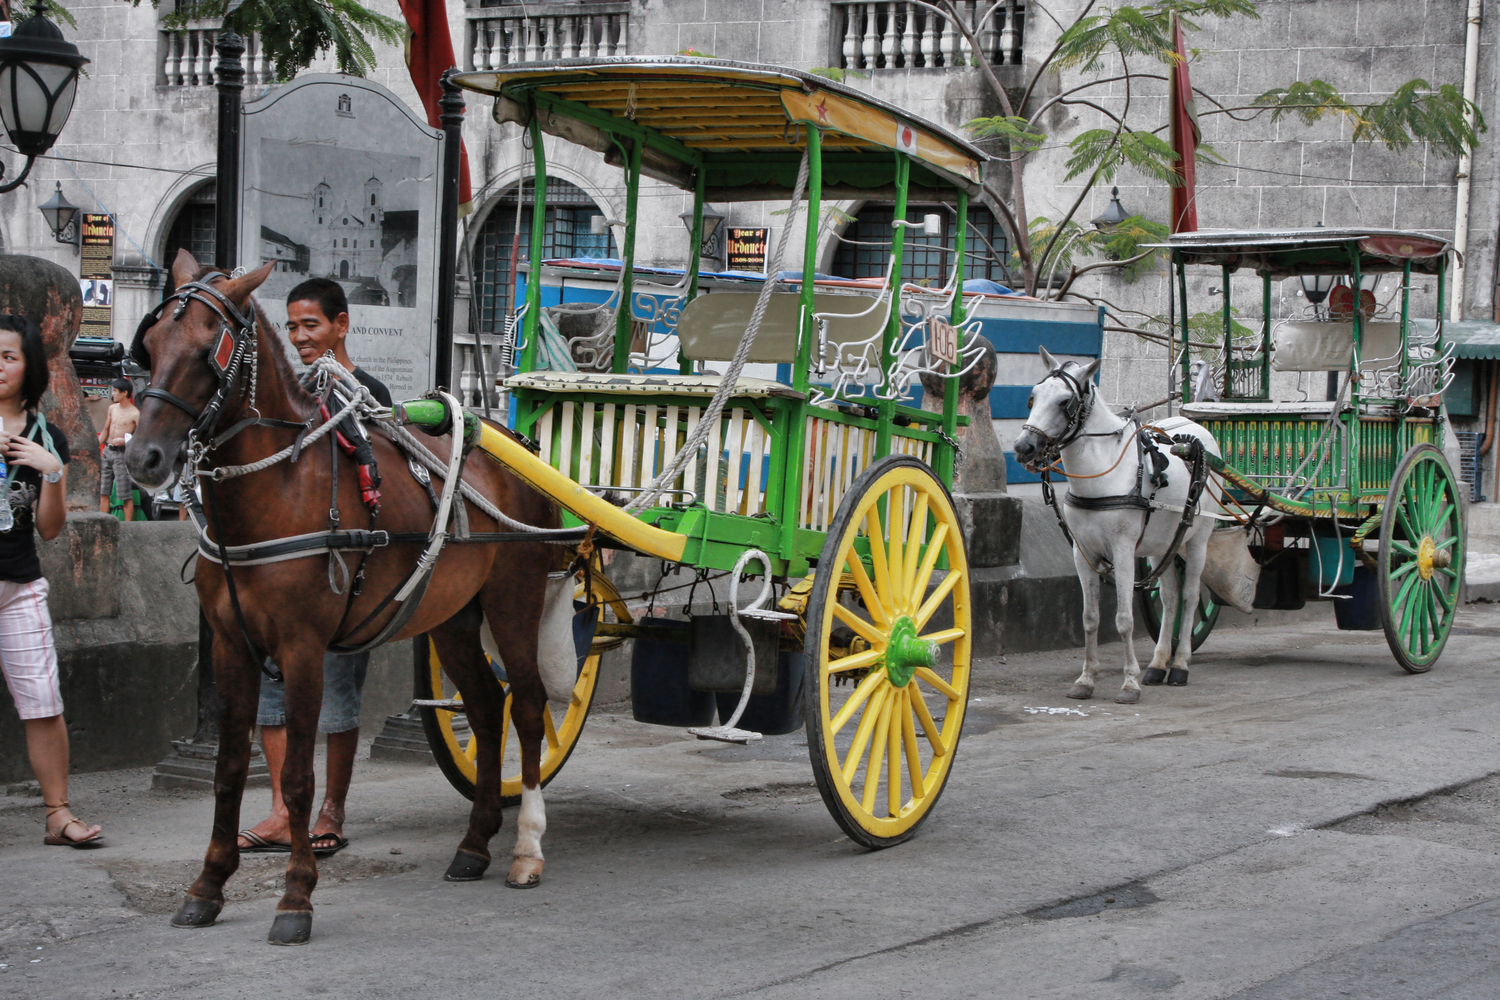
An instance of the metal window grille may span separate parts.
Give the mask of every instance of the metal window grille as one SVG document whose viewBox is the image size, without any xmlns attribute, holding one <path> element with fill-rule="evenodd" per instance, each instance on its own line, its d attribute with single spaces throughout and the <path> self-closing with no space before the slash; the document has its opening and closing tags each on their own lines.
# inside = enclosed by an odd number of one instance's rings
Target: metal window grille
<svg viewBox="0 0 1500 1000">
<path fill-rule="evenodd" d="M 837 276 L 854 278 L 881 277 L 885 272 L 891 248 L 893 207 L 873 205 L 861 210 L 846 229 L 834 257 L 832 272 Z M 907 220 L 920 223 L 924 215 L 936 211 L 944 218 L 944 233 L 941 239 L 923 236 L 919 231 L 907 230 L 902 275 L 903 280 L 939 285 L 946 284 L 956 244 L 956 216 L 943 206 L 917 205 L 908 207 Z M 965 278 L 988 278 L 1004 284 L 1009 280 L 1006 264 L 1009 250 L 1003 227 L 987 207 L 970 205 L 965 254 Z"/>
</svg>

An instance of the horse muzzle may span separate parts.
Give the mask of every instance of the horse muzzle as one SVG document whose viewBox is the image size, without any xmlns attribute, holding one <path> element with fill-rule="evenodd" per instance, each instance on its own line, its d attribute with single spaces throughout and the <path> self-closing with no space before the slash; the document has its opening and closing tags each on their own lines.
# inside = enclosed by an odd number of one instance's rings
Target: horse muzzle
<svg viewBox="0 0 1500 1000">
<path fill-rule="evenodd" d="M 170 483 L 185 459 L 185 442 L 172 451 L 152 440 L 144 439 L 137 433 L 126 447 L 126 463 L 132 479 L 145 492 L 154 495 L 165 489 Z"/>
<path fill-rule="evenodd" d="M 1032 428 L 1024 428 L 1013 443 L 1013 451 L 1017 462 L 1029 471 L 1035 473 L 1049 463 L 1046 456 L 1048 450 L 1046 444 Z"/>
</svg>

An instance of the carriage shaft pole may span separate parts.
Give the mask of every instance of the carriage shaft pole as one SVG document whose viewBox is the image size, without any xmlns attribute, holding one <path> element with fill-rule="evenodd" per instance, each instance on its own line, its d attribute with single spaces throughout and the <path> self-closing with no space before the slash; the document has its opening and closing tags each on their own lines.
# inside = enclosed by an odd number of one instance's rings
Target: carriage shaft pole
<svg viewBox="0 0 1500 1000">
<path fill-rule="evenodd" d="M 456 293 L 457 243 L 462 147 L 461 132 L 465 105 L 459 89 L 450 79 L 451 69 L 441 80 L 443 93 L 439 100 L 440 120 L 444 133 L 444 147 L 442 189 L 442 205 L 438 252 L 438 294 L 436 306 L 432 383 L 434 388 L 445 388 L 452 384 L 454 305 Z M 475 352 L 479 352 L 476 329 Z"/>
</svg>

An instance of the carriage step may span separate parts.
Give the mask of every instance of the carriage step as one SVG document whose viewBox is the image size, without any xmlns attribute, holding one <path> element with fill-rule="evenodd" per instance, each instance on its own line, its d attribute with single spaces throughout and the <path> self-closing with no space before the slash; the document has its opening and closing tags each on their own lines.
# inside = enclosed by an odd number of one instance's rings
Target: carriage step
<svg viewBox="0 0 1500 1000">
<path fill-rule="evenodd" d="M 465 712 L 463 701 L 455 699 L 414 699 L 411 704 L 413 708 L 430 708 L 458 712 Z"/>
<path fill-rule="evenodd" d="M 757 732 L 726 726 L 688 728 L 688 732 L 702 740 L 714 740 L 731 743 L 746 744 L 763 739 L 763 735 Z"/>
</svg>

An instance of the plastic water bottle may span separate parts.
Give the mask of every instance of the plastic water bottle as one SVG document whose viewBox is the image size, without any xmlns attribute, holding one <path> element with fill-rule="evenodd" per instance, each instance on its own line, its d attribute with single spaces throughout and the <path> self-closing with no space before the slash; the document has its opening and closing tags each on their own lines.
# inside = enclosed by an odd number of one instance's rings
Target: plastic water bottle
<svg viewBox="0 0 1500 1000">
<path fill-rule="evenodd" d="M 12 510 L 9 501 L 9 494 L 8 471 L 2 455 L 0 457 L 0 485 L 0 493 L 4 494 L 0 499 L 0 533 L 8 532 L 14 527 L 14 520 Z"/>
</svg>

